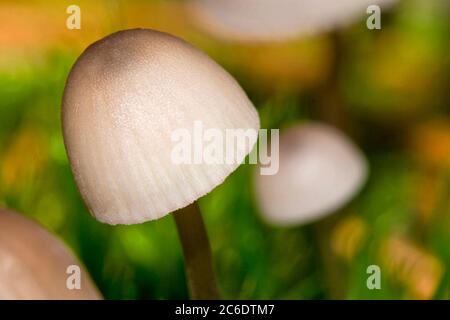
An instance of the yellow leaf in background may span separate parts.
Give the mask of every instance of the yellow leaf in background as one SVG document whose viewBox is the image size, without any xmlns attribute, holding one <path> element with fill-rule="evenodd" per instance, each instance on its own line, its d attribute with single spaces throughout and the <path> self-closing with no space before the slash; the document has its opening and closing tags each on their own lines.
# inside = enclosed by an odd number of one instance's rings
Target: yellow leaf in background
<svg viewBox="0 0 450 320">
<path fill-rule="evenodd" d="M 410 150 L 416 158 L 425 165 L 432 168 L 441 169 L 450 169 L 450 119 L 438 119 L 436 120 L 432 120 L 419 124 L 412 128 L 409 139 Z"/>
<path fill-rule="evenodd" d="M 365 221 L 361 218 L 357 216 L 352 215 L 344 218 L 335 226 L 332 232 L 331 241 L 331 246 L 333 251 L 337 256 L 342 258 L 350 262 L 353 258 L 359 251 L 363 245 L 367 235 L 367 225 Z"/>
<path fill-rule="evenodd" d="M 389 274 L 393 277 L 394 281 L 398 282 L 404 285 L 407 291 L 408 298 L 419 299 L 432 299 L 443 277 L 444 269 L 442 262 L 422 248 L 412 243 L 408 240 L 397 236 L 392 236 L 382 244 L 379 254 L 381 259 Z"/>
<path fill-rule="evenodd" d="M 445 180 L 440 173 L 427 171 L 418 173 L 418 175 L 411 184 L 411 202 L 416 205 L 420 220 L 420 226 L 424 226 L 428 225 L 439 204 L 447 189 L 446 187 Z"/>
</svg>

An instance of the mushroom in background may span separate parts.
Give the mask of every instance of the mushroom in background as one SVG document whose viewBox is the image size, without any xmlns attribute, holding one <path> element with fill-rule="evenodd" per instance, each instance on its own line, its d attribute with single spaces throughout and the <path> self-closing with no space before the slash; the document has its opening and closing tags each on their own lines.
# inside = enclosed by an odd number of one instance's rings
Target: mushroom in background
<svg viewBox="0 0 450 320">
<path fill-rule="evenodd" d="M 366 179 L 368 169 L 366 160 L 361 152 L 343 133 L 332 127 L 318 123 L 308 123 L 287 129 L 280 137 L 279 154 L 279 172 L 274 175 L 256 175 L 256 194 L 263 218 L 271 224 L 284 226 L 305 224 L 322 218 L 336 211 L 346 204 L 361 188 Z"/>
<path fill-rule="evenodd" d="M 302 36 L 307 36 L 329 31 L 335 28 L 352 22 L 357 19 L 365 16 L 367 7 L 371 5 L 389 6 L 397 1 L 395 0 L 272 0 L 192 0 L 189 8 L 199 25 L 210 33 L 223 38 L 232 40 L 254 42 L 287 40 Z"/>
<path fill-rule="evenodd" d="M 317 221 L 314 225 L 318 248 L 318 252 L 321 258 L 325 276 L 325 285 L 330 299 L 345 299 L 345 281 L 339 264 L 336 260 L 333 252 L 331 235 L 333 227 L 329 220 L 324 218 L 336 212 L 354 197 L 361 188 L 366 179 L 368 169 L 366 159 L 354 144 L 342 133 L 336 128 L 320 123 L 307 123 L 290 128 L 280 135 L 279 148 L 279 171 L 274 175 L 261 175 L 257 173 L 255 186 L 256 196 L 263 219 L 270 224 L 278 226 L 293 227 L 312 222 Z"/>
<path fill-rule="evenodd" d="M 183 246 L 190 289 L 193 298 L 218 298 L 218 292 L 215 283 L 208 240 L 201 216 L 195 201 L 212 190 L 237 168 L 251 150 L 257 137 L 252 138 L 240 153 L 241 157 L 231 164 L 174 163 L 172 158 L 173 144 L 172 135 L 176 130 L 185 128 L 193 131 L 194 121 L 200 121 L 205 129 L 214 129 L 223 132 L 228 129 L 259 130 L 259 118 L 256 110 L 237 82 L 223 69 L 205 54 L 184 41 L 168 34 L 152 30 L 136 29 L 117 32 L 93 44 L 78 58 L 68 78 L 63 98 L 62 115 L 64 140 L 75 179 L 81 194 L 91 214 L 99 221 L 110 224 L 134 224 L 159 219 L 176 210 L 182 209 L 174 215 Z"/>
<path fill-rule="evenodd" d="M 101 295 L 91 280 L 86 271 L 82 270 L 81 265 L 64 244 L 36 223 L 16 213 L 2 209 L 0 209 L 0 299 L 17 300 L 38 300 L 102 299 Z M 69 267 L 74 265 L 81 268 L 81 283 L 80 288 L 68 289 L 67 280 L 70 275 L 67 271 Z"/>
</svg>

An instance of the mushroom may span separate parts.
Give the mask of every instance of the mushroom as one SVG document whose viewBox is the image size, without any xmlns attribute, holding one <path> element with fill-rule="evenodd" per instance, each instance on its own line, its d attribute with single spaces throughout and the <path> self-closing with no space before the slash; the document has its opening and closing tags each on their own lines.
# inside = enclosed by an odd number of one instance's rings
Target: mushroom
<svg viewBox="0 0 450 320">
<path fill-rule="evenodd" d="M 320 219 L 330 215 L 342 207 L 360 190 L 367 176 L 367 165 L 364 156 L 352 142 L 342 133 L 334 127 L 316 122 L 306 124 L 298 125 L 288 129 L 280 135 L 279 148 L 279 171 L 273 175 L 263 175 L 257 174 L 255 178 L 255 191 L 261 214 L 264 220 L 270 224 L 278 226 L 291 227 L 317 221 L 313 226 L 326 283 L 325 283 L 330 299 L 343 299 L 345 295 L 343 279 L 340 268 L 331 251 L 331 241 L 330 236 L 332 225 L 328 219 Z"/>
<path fill-rule="evenodd" d="M 183 246 L 190 292 L 193 298 L 218 298 L 214 277 L 208 240 L 201 216 L 195 201 L 212 190 L 237 168 L 251 150 L 257 137 L 252 135 L 234 163 L 173 162 L 173 133 L 183 129 L 195 135 L 195 123 L 200 123 L 204 129 L 218 130 L 222 133 L 230 129 L 259 130 L 259 118 L 256 110 L 237 82 L 221 67 L 205 54 L 184 41 L 168 34 L 148 29 L 134 29 L 117 32 L 102 39 L 89 46 L 78 59 L 71 71 L 66 84 L 62 106 L 62 122 L 65 145 L 76 183 L 91 214 L 99 221 L 110 224 L 134 224 L 159 219 L 174 211 L 179 210 L 174 216 Z M 192 140 L 194 150 L 199 143 Z"/>
<path fill-rule="evenodd" d="M 283 226 L 296 225 L 314 221 L 333 213 L 345 204 L 360 190 L 367 176 L 367 165 L 364 156 L 352 142 L 342 133 L 336 129 L 327 125 L 313 122 L 288 128 L 280 137 L 279 152 L 279 171 L 274 175 L 256 175 L 256 194 L 263 218 L 270 223 Z"/>
<path fill-rule="evenodd" d="M 359 17 L 364 16 L 369 5 L 392 5 L 397 0 L 270 0 L 191 0 L 190 10 L 201 27 L 215 35 L 227 39 L 242 41 L 262 41 L 285 40 L 303 36 L 314 35 L 318 33 L 329 31 L 337 27 L 351 22 Z"/>
<path fill-rule="evenodd" d="M 64 244 L 36 223 L 16 213 L 0 208 L 0 299 L 26 300 L 35 299 L 56 299 L 60 300 L 77 299 L 98 299 L 102 298 L 86 271 L 82 270 L 81 265 Z M 76 276 L 73 268 L 78 268 L 80 277 L 79 288 L 67 286 L 72 272 Z"/>
</svg>

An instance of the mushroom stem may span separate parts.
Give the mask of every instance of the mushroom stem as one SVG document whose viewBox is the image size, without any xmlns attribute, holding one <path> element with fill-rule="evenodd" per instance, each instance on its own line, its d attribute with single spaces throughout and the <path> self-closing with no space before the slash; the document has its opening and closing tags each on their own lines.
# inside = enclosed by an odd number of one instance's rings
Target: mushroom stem
<svg viewBox="0 0 450 320">
<path fill-rule="evenodd" d="M 344 60 L 344 52 L 342 36 L 338 31 L 333 31 L 330 36 L 331 47 L 333 54 L 329 76 L 318 96 L 318 117 L 324 121 L 347 133 L 352 129 L 348 127 L 350 123 L 349 116 L 343 103 L 339 85 L 339 81 L 342 69 L 342 65 Z M 315 229 L 316 236 L 321 256 L 323 271 L 325 274 L 327 291 L 330 299 L 343 299 L 346 295 L 342 277 L 343 270 L 338 269 L 336 258 L 332 252 L 330 246 L 331 241 L 330 236 L 331 230 L 336 219 L 336 217 L 343 214 L 339 211 L 334 219 L 325 219 L 317 222 Z"/>
<path fill-rule="evenodd" d="M 345 58 L 344 55 L 343 41 L 342 36 L 338 30 L 330 34 L 330 42 L 332 54 L 332 57 L 329 74 L 324 84 L 318 93 L 318 102 L 316 116 L 320 119 L 338 128 L 347 133 L 349 124 L 349 120 L 348 119 L 349 115 L 342 100 L 339 84 L 340 78 L 342 71 L 342 66 Z"/>
<path fill-rule="evenodd" d="M 196 202 L 175 212 L 174 216 L 183 249 L 186 271 L 187 280 L 191 298 L 195 300 L 218 299 L 220 298 L 212 263 L 212 256 L 208 238 L 203 220 L 200 211 Z"/>
</svg>

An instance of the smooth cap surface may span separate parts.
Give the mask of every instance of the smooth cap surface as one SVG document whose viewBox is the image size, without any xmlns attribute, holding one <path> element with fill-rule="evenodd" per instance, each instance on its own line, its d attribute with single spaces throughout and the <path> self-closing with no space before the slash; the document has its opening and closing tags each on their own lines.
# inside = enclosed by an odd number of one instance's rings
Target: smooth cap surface
<svg viewBox="0 0 450 320">
<path fill-rule="evenodd" d="M 267 41 L 291 39 L 296 37 L 315 34 L 327 31 L 365 16 L 368 5 L 390 5 L 397 0 L 192 0 L 190 8 L 194 15 L 196 21 L 207 31 L 217 36 L 232 40 L 245 41 Z"/>
<path fill-rule="evenodd" d="M 31 220 L 13 212 L 0 209 L 0 299 L 26 300 L 31 299 L 102 299 L 100 294 L 86 272 L 77 260 L 62 242 Z M 80 289 L 68 289 L 67 280 L 70 275 L 76 273 L 68 266 L 76 266 L 80 268 Z"/>
<path fill-rule="evenodd" d="M 274 175 L 260 175 L 257 170 L 255 185 L 257 198 L 261 213 L 266 221 L 275 225 L 296 225 L 313 221 L 332 213 L 348 202 L 361 188 L 366 179 L 367 171 L 367 166 L 365 158 L 359 150 L 343 133 L 332 127 L 317 123 L 309 123 L 296 126 L 288 129 L 280 135 L 279 152 L 279 172 Z"/>
</svg>

